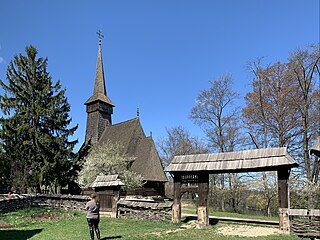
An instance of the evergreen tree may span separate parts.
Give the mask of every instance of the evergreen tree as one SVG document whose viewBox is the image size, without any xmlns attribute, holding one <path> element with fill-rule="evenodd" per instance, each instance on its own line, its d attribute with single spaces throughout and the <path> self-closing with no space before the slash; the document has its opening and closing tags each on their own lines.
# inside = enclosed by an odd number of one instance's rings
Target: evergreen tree
<svg viewBox="0 0 320 240">
<path fill-rule="evenodd" d="M 77 126 L 69 128 L 71 120 L 69 116 L 70 107 L 65 96 L 65 90 L 61 89 L 60 81 L 53 83 L 52 79 L 47 70 L 47 58 L 37 57 L 38 50 L 32 46 L 26 46 L 26 56 L 21 54 L 15 55 L 13 60 L 10 63 L 6 72 L 7 84 L 0 79 L 0 84 L 4 91 L 3 96 L 0 96 L 0 108 L 5 116 L 0 119 L 1 126 L 0 135 L 3 146 L 3 163 L 6 163 L 10 178 L 10 183 L 12 187 L 25 193 L 28 188 L 41 192 L 41 186 L 54 186 L 65 185 L 68 180 L 68 171 L 71 167 L 71 160 L 72 150 L 77 141 L 69 141 L 68 138 L 76 131 Z"/>
</svg>

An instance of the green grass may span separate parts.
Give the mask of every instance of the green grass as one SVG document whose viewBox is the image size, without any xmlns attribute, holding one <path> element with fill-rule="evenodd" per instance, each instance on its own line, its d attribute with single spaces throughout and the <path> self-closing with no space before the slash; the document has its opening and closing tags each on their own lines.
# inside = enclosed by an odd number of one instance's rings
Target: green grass
<svg viewBox="0 0 320 240">
<path fill-rule="evenodd" d="M 211 208 L 209 208 L 209 214 L 210 216 L 225 217 L 241 218 L 250 219 L 269 220 L 278 221 L 279 219 L 279 217 L 278 216 L 274 216 L 270 217 L 262 215 L 253 215 L 243 214 L 232 212 L 221 212 L 215 211 Z M 182 207 L 182 213 L 185 214 L 196 214 L 196 206 L 191 204 L 189 204 L 187 205 Z"/>
<path fill-rule="evenodd" d="M 71 212 L 51 210 L 52 211 L 37 209 L 27 209 L 0 215 L 0 221 L 13 225 L 11 228 L 0 228 L 0 240 L 24 240 L 28 239 L 37 240 L 74 240 L 89 239 L 89 233 L 86 221 L 85 214 L 81 212 Z M 294 240 L 299 239 L 292 235 L 287 235 L 250 238 L 248 237 L 223 236 L 216 230 L 220 226 L 224 226 L 224 223 L 219 223 L 215 225 L 211 225 L 204 229 L 181 229 L 182 224 L 174 224 L 170 222 L 160 222 L 144 220 L 130 219 L 114 219 L 102 217 L 100 223 L 101 236 L 103 240 L 108 239 L 158 239 L 170 240 L 187 239 L 219 239 L 224 240 L 247 239 L 276 240 Z M 51 218 L 50 220 L 40 217 L 44 215 Z"/>
</svg>

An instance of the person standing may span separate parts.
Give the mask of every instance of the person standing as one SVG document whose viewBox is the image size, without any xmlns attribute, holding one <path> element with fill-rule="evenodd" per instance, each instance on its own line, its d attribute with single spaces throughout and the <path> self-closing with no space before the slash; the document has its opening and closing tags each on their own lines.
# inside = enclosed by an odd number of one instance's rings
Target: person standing
<svg viewBox="0 0 320 240">
<path fill-rule="evenodd" d="M 100 209 L 99 203 L 97 199 L 97 195 L 94 193 L 92 193 L 90 197 L 91 197 L 91 200 L 86 203 L 86 207 L 85 208 L 87 212 L 87 215 L 86 215 L 89 228 L 90 232 L 91 240 L 94 240 L 94 230 L 96 234 L 98 240 L 100 240 L 100 235 L 99 226 L 98 228 L 100 218 L 99 207 Z"/>
<path fill-rule="evenodd" d="M 10 200 L 12 195 L 10 191 L 8 193 L 8 202 Z"/>
</svg>

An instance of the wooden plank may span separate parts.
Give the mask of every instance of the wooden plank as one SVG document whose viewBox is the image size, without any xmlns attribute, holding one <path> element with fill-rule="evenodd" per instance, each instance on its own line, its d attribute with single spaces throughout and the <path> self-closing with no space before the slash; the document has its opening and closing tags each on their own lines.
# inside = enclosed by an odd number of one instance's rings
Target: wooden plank
<svg viewBox="0 0 320 240">
<path fill-rule="evenodd" d="M 189 192 L 196 193 L 198 192 L 198 186 L 181 186 L 181 190 L 180 188 L 181 193 Z"/>
<path fill-rule="evenodd" d="M 290 209 L 289 211 L 289 215 L 292 216 L 296 216 L 313 217 L 320 217 L 320 209 L 309 209 L 311 210 L 305 209 Z"/>
<path fill-rule="evenodd" d="M 311 209 L 309 212 L 309 216 L 320 217 L 320 209 Z"/>
<path fill-rule="evenodd" d="M 248 223 L 259 224 L 275 225 L 279 225 L 279 221 L 269 220 L 252 219 L 242 218 L 226 217 L 222 217 L 211 215 L 209 217 L 210 220 L 216 220 L 230 222 Z M 196 214 L 192 214 L 188 213 L 188 214 L 185 213 L 181 215 L 184 217 L 197 217 L 197 215 Z"/>
<path fill-rule="evenodd" d="M 289 209 L 289 215 L 292 216 L 307 216 L 307 214 L 308 210 L 306 209 Z"/>
</svg>

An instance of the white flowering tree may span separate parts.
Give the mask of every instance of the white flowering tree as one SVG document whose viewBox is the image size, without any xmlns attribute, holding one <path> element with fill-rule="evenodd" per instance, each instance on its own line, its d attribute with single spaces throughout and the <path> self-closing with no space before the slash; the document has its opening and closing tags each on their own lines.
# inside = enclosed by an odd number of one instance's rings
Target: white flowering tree
<svg viewBox="0 0 320 240">
<path fill-rule="evenodd" d="M 127 190 L 132 190 L 141 187 L 143 183 L 142 176 L 132 171 L 130 167 L 135 159 L 135 157 L 131 157 L 126 154 L 122 145 L 118 143 L 112 143 L 108 141 L 102 145 L 93 147 L 93 148 L 85 159 L 85 161 L 81 171 L 80 171 L 78 179 L 79 184 L 84 187 L 89 187 L 94 181 L 98 175 L 109 175 L 118 174 L 121 180 L 125 184 L 124 188 Z"/>
</svg>

